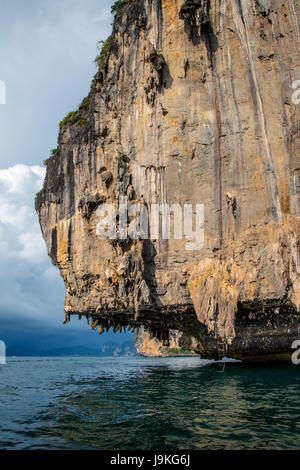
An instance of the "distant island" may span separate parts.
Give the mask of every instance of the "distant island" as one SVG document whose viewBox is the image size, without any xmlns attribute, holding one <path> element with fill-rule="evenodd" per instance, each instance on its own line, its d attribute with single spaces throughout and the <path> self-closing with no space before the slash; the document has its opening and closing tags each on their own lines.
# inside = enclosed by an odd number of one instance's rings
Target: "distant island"
<svg viewBox="0 0 300 470">
<path fill-rule="evenodd" d="M 45 350 L 37 350 L 29 347 L 19 346 L 11 346 L 8 351 L 8 356 L 27 357 L 77 357 L 129 357 L 138 356 L 135 348 L 132 342 L 128 341 L 121 344 L 114 343 L 109 341 L 97 349 L 88 348 L 82 345 L 56 348 Z"/>
</svg>

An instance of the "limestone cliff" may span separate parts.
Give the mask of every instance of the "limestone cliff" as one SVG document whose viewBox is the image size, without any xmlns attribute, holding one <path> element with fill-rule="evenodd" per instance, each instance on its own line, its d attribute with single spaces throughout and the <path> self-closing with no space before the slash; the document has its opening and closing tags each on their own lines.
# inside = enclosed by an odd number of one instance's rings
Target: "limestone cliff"
<svg viewBox="0 0 300 470">
<path fill-rule="evenodd" d="M 99 70 L 94 79 L 89 96 L 84 99 L 78 111 L 72 113 L 61 123 L 58 149 L 48 162 L 45 183 L 35 202 L 42 230 L 53 263 L 59 268 L 67 290 L 65 306 L 67 322 L 71 315 L 84 315 L 91 319 L 93 328 L 145 328 L 151 335 L 168 344 L 170 330 L 177 330 L 197 340 L 196 350 L 206 357 L 218 357 L 222 351 L 233 357 L 251 360 L 287 358 L 294 339 L 300 338 L 300 205 L 299 107 L 292 98 L 294 82 L 300 79 L 299 58 L 299 3 L 295 0 L 131 0 L 120 7 L 115 18 L 112 34 L 99 57 Z M 127 196 L 130 204 L 138 202 L 148 208 L 153 204 L 203 204 L 205 209 L 205 242 L 202 249 L 186 250 L 186 240 L 172 239 L 103 240 L 97 236 L 98 208 L 105 203 L 118 206 L 120 196 Z"/>
<path fill-rule="evenodd" d="M 162 341 L 148 331 L 144 327 L 140 327 L 137 332 L 135 340 L 135 346 L 139 354 L 146 357 L 167 357 L 174 356 L 172 357 L 185 356 L 195 356 L 198 349 L 199 349 L 198 340 L 190 335 L 181 332 L 177 330 L 169 330 L 169 333 L 165 341 Z"/>
</svg>

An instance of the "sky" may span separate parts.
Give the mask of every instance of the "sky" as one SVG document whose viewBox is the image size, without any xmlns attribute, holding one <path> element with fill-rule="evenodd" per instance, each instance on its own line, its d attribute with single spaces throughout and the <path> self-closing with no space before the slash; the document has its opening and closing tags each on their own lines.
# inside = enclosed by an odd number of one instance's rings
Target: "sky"
<svg viewBox="0 0 300 470">
<path fill-rule="evenodd" d="M 70 326 L 62 326 L 65 289 L 57 269 L 52 266 L 40 230 L 34 207 L 35 194 L 42 187 L 45 171 L 43 161 L 50 155 L 50 149 L 57 147 L 58 124 L 68 113 L 76 108 L 89 91 L 91 80 L 96 71 L 94 60 L 98 52 L 97 41 L 105 40 L 110 33 L 112 20 L 110 10 L 113 0 L 6 0 L 1 2 L 0 31 L 0 81 L 6 84 L 6 104 L 0 104 L 0 267 L 0 339 L 10 343 L 39 343 L 45 348 L 82 344 L 88 347 L 97 347 L 101 343 L 112 339 L 117 342 L 128 340 L 129 336 L 108 334 L 100 337 L 89 331 L 86 322 L 73 321 Z"/>
</svg>

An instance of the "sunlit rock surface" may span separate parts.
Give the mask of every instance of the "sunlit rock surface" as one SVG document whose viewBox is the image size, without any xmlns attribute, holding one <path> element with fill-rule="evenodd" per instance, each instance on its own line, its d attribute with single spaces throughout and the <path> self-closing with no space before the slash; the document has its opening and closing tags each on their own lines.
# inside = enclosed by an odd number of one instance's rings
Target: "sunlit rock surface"
<svg viewBox="0 0 300 470">
<path fill-rule="evenodd" d="M 59 268 L 67 290 L 65 308 L 67 322 L 72 314 L 89 316 L 94 328 L 119 330 L 123 327 L 142 327 L 152 337 L 168 345 L 171 329 L 193 337 L 194 350 L 206 357 L 219 357 L 221 353 L 249 360 L 277 360 L 289 358 L 293 340 L 300 338 L 300 264 L 299 200 L 300 194 L 299 107 L 293 98 L 293 83 L 300 79 L 299 58 L 299 3 L 292 0 L 187 0 L 135 0 L 117 13 L 111 38 L 107 43 L 89 95 L 78 110 L 61 123 L 58 150 L 49 162 L 44 188 L 35 201 L 41 227 L 52 261 Z M 205 244 L 201 250 L 186 250 L 186 240 L 149 240 L 119 241 L 101 240 L 96 234 L 98 219 L 96 211 L 103 203 L 118 205 L 120 196 L 127 196 L 130 204 L 139 202 L 150 209 L 151 203 L 186 204 L 205 204 Z"/>
</svg>

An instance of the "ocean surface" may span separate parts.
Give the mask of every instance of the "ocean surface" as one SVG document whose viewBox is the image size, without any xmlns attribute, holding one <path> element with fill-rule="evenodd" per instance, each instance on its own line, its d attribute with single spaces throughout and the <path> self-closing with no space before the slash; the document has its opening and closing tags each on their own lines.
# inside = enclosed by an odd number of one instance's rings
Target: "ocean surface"
<svg viewBox="0 0 300 470">
<path fill-rule="evenodd" d="M 300 449 L 300 367 L 294 366 L 263 368 L 252 368 L 241 365 L 226 365 L 225 369 L 197 358 L 73 358 L 9 358 L 6 366 L 0 364 L 0 449 L 80 449 L 119 450 L 256 449 Z"/>
</svg>

